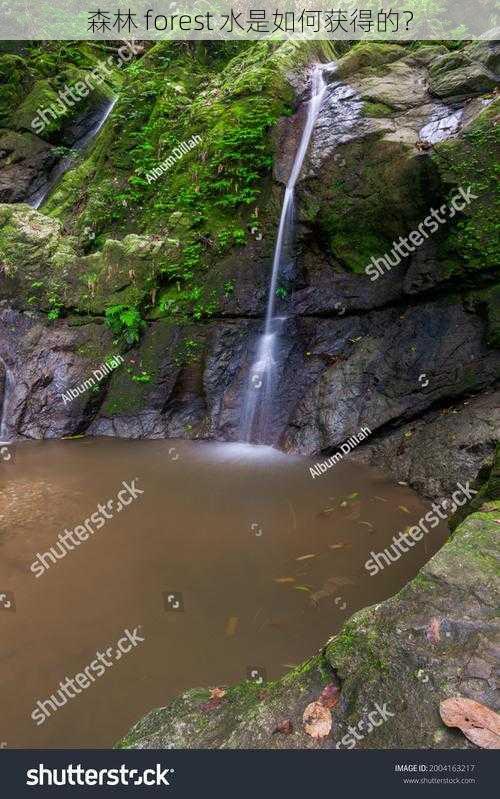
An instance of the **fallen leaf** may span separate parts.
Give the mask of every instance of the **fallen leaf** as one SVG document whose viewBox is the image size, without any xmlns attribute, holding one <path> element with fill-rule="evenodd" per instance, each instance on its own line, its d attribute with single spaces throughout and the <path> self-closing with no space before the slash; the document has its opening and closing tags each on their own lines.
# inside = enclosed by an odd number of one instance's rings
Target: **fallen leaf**
<svg viewBox="0 0 500 799">
<path fill-rule="evenodd" d="M 218 707 L 221 703 L 221 698 L 214 698 L 207 701 L 207 702 L 200 705 L 200 709 L 203 711 L 209 711 L 213 710 Z"/>
<path fill-rule="evenodd" d="M 432 618 L 427 628 L 426 633 L 426 637 L 428 641 L 434 644 L 438 643 L 440 640 L 440 629 L 441 623 L 438 618 Z"/>
<path fill-rule="evenodd" d="M 210 690 L 210 699 L 222 699 L 226 694 L 226 690 L 219 687 L 215 687 L 211 689 Z"/>
<path fill-rule="evenodd" d="M 295 578 L 291 577 L 282 577 L 280 578 L 275 578 L 275 580 L 274 581 L 278 583 L 288 583 L 295 582 Z"/>
<path fill-rule="evenodd" d="M 331 507 L 333 508 L 326 508 L 319 512 L 318 514 L 319 516 L 323 515 L 327 515 L 332 512 L 334 512 L 335 508 Z"/>
<path fill-rule="evenodd" d="M 314 739 L 325 737 L 330 733 L 332 725 L 332 718 L 330 710 L 322 705 L 319 701 L 315 701 L 307 705 L 304 711 L 303 715 L 304 731 Z"/>
<path fill-rule="evenodd" d="M 272 734 L 280 733 L 287 734 L 287 735 L 293 733 L 293 726 L 292 721 L 288 719 L 277 725 L 278 726 L 274 729 Z"/>
<path fill-rule="evenodd" d="M 234 635 L 236 631 L 238 624 L 238 617 L 230 617 L 226 624 L 225 632 L 226 636 L 230 637 Z"/>
<path fill-rule="evenodd" d="M 338 703 L 340 696 L 340 688 L 333 683 L 328 683 L 324 688 L 319 696 L 318 701 L 325 707 L 330 709 L 334 707 Z"/>
<path fill-rule="evenodd" d="M 442 720 L 448 727 L 458 727 L 468 739 L 481 748 L 490 749 L 500 749 L 500 715 L 484 705 L 473 700 L 461 697 L 456 697 L 441 701 L 439 709 Z"/>
<path fill-rule="evenodd" d="M 410 512 L 410 510 L 405 506 L 401 505 L 397 507 L 404 512 L 409 514 Z"/>
<path fill-rule="evenodd" d="M 319 553 L 314 553 L 312 554 L 307 554 L 296 558 L 297 561 L 300 561 L 312 558 L 317 556 L 318 554 Z"/>
</svg>

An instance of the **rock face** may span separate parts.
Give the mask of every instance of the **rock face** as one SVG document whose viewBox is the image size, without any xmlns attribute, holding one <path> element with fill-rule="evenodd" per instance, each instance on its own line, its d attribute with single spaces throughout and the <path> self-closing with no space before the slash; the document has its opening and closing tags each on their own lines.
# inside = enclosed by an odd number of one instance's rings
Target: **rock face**
<svg viewBox="0 0 500 799">
<path fill-rule="evenodd" d="M 409 50 L 396 45 L 360 44 L 328 69 L 329 86 L 297 193 L 297 253 L 280 275 L 277 311 L 286 317 L 279 334 L 275 400 L 269 414 L 275 444 L 288 451 L 309 454 L 330 453 L 366 425 L 373 433 L 354 456 L 381 466 L 430 497 L 442 495 L 457 477 L 472 479 L 491 458 L 499 431 L 494 390 L 500 375 L 500 296 L 491 164 L 496 106 L 488 84 L 471 84 L 471 68 L 494 72 L 497 46 L 482 41 L 450 54 L 442 45 Z M 56 203 L 51 217 L 17 204 L 0 206 L 0 360 L 6 373 L 3 426 L 10 436 L 41 438 L 78 433 L 132 437 L 178 436 L 238 440 L 249 371 L 263 323 L 282 190 L 303 123 L 304 109 L 300 102 L 296 113 L 281 120 L 273 135 L 279 156 L 274 163 L 274 181 L 262 188 L 262 211 L 249 219 L 247 243 L 221 251 L 189 211 L 172 213 L 158 232 L 131 232 L 132 220 L 121 234 L 98 242 L 78 235 L 64 198 Z M 260 53 L 230 66 L 229 77 L 237 82 L 237 98 L 262 78 L 285 99 L 291 89 L 280 84 L 285 70 L 302 98 L 308 82 L 303 63 L 329 54 L 285 46 L 257 61 Z M 59 398 L 120 349 L 126 362 L 94 390 L 65 405 Z M 85 191 L 74 182 L 99 173 L 103 152 L 68 176 L 70 190 L 85 203 Z M 140 320 L 127 340 L 104 321 L 110 306 L 126 321 Z M 413 247 L 409 239 L 434 207 L 445 217 Z M 183 282 L 204 248 L 208 266 L 199 283 L 186 290 Z M 461 186 L 474 194 L 459 214 L 449 211 L 449 202 Z M 178 85 L 176 91 L 176 113 L 182 113 L 187 101 Z M 202 96 L 220 98 L 221 81 Z M 445 79 L 452 83 L 452 94 L 441 86 Z M 395 242 L 410 244 L 396 253 Z"/>
<path fill-rule="evenodd" d="M 467 749 L 476 747 L 458 730 L 446 727 L 439 716 L 439 702 L 451 697 L 467 697 L 499 711 L 500 699 L 496 690 L 500 628 L 495 612 L 499 587 L 498 570 L 500 501 L 485 503 L 479 511 L 469 516 L 457 529 L 451 539 L 397 596 L 355 614 L 317 656 L 275 682 L 261 687 L 249 682 L 228 688 L 219 706 L 207 709 L 208 689 L 193 689 L 139 721 L 118 744 L 119 748 L 173 749 L 177 748 L 354 749 Z M 340 700 L 332 710 L 332 730 L 325 738 L 313 739 L 305 732 L 302 717 L 307 704 L 317 699 L 326 684 L 340 683 Z M 292 721 L 292 734 L 274 732 L 286 720 Z"/>
</svg>

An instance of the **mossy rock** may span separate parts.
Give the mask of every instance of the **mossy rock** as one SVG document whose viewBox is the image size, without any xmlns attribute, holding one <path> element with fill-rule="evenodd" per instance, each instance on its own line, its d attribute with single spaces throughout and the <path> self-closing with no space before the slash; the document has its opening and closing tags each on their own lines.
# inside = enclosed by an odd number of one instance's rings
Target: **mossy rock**
<svg viewBox="0 0 500 799">
<path fill-rule="evenodd" d="M 431 93 L 441 98 L 449 98 L 471 96 L 485 93 L 494 90 L 498 81 L 489 69 L 480 62 L 473 59 L 474 53 L 483 54 L 483 50 L 477 51 L 463 50 L 441 56 L 433 61 L 429 68 L 429 86 Z"/>
<path fill-rule="evenodd" d="M 374 42 L 360 42 L 353 47 L 349 52 L 338 61 L 336 76 L 341 80 L 345 80 L 355 73 L 367 68 L 377 68 L 402 58 L 406 53 L 405 48 L 399 45 L 393 44 Z"/>
<path fill-rule="evenodd" d="M 342 146 L 342 163 L 333 162 L 324 166 L 320 181 L 310 181 L 304 201 L 312 195 L 315 202 L 304 207 L 305 216 L 334 258 L 351 271 L 362 273 L 373 255 L 382 254 L 391 249 L 393 240 L 413 229 L 427 214 L 430 195 L 436 191 L 437 174 L 429 159 L 418 159 L 414 147 L 403 143 L 382 140 L 378 133 Z"/>
<path fill-rule="evenodd" d="M 120 304 L 136 307 L 146 302 L 156 283 L 160 272 L 176 257 L 178 250 L 174 243 L 155 237 L 128 235 L 121 241 L 108 239 L 101 250 L 89 255 L 82 255 L 75 238 L 63 234 L 61 222 L 22 205 L 0 205 L 0 263 L 3 273 L 0 285 L 0 297 L 11 301 L 18 307 L 43 311 L 73 309 L 92 315 L 102 315 L 109 305 Z"/>
<path fill-rule="evenodd" d="M 500 201 L 498 197 L 496 167 L 492 154 L 498 151 L 500 140 L 500 130 L 497 123 L 500 106 L 500 101 L 496 100 L 481 112 L 479 116 L 464 129 L 461 136 L 436 145 L 432 157 L 439 171 L 443 184 L 448 190 L 449 199 L 462 187 L 465 191 L 469 186 L 475 196 L 453 224 L 442 250 L 442 260 L 448 263 L 448 272 L 461 274 L 465 271 L 489 269 L 496 272 L 500 261 L 499 226 Z"/>
</svg>

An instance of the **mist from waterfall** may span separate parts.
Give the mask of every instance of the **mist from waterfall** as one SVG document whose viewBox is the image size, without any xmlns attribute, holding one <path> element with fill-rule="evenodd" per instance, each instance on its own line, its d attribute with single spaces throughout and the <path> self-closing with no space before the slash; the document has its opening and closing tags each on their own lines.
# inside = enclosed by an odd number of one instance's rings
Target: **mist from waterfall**
<svg viewBox="0 0 500 799">
<path fill-rule="evenodd" d="M 266 439 L 266 414 L 269 409 L 274 389 L 276 366 L 276 341 L 280 328 L 286 317 L 275 316 L 275 298 L 281 269 L 288 259 L 293 241 L 295 209 L 295 186 L 300 175 L 312 134 L 327 87 L 323 74 L 327 65 L 319 64 L 314 67 L 311 76 L 311 95 L 307 107 L 306 122 L 286 186 L 273 259 L 271 279 L 268 296 L 264 331 L 258 342 L 256 359 L 251 368 L 245 399 L 242 424 L 243 438 L 246 442 L 264 443 Z"/>
</svg>

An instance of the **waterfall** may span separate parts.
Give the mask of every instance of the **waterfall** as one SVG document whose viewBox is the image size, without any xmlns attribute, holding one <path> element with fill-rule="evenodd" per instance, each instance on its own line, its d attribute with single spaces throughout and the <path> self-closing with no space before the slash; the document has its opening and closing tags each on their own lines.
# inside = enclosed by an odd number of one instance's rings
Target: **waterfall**
<svg viewBox="0 0 500 799">
<path fill-rule="evenodd" d="M 0 397 L 2 401 L 0 405 L 0 444 L 8 443 L 10 437 L 7 431 L 7 423 L 6 419 L 7 401 L 8 396 L 13 383 L 13 378 L 5 363 L 0 358 L 0 378 L 3 370 L 3 398 L 1 395 Z"/>
<path fill-rule="evenodd" d="M 112 110 L 116 102 L 116 98 L 111 100 L 102 104 L 95 114 L 95 119 L 89 130 L 75 142 L 69 154 L 61 159 L 51 172 L 47 181 L 43 186 L 26 200 L 26 203 L 37 210 L 45 201 L 63 175 L 74 165 L 76 153 L 84 151 L 96 136 L 106 121 Z"/>
<path fill-rule="evenodd" d="M 311 96 L 307 106 L 307 118 L 286 187 L 279 224 L 273 259 L 271 279 L 268 296 L 264 331 L 258 342 L 256 359 L 251 368 L 244 405 L 243 418 L 243 437 L 246 442 L 265 440 L 265 418 L 273 393 L 276 362 L 276 338 L 282 323 L 287 318 L 274 316 L 276 290 L 280 271 L 286 260 L 293 239 L 295 186 L 300 174 L 327 86 L 324 80 L 323 72 L 326 66 L 318 64 L 314 67 L 311 77 Z"/>
</svg>

